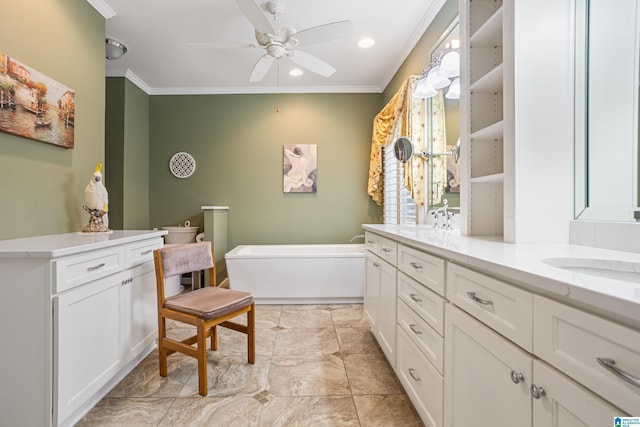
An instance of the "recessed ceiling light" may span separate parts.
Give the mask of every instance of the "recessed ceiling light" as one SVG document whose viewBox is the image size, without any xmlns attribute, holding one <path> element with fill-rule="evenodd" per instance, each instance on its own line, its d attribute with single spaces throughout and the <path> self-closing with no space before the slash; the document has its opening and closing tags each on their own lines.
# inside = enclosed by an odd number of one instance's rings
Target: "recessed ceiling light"
<svg viewBox="0 0 640 427">
<path fill-rule="evenodd" d="M 303 73 L 304 72 L 300 69 L 296 68 L 292 69 L 291 69 L 289 73 L 292 76 L 297 77 L 302 75 Z"/>
<path fill-rule="evenodd" d="M 367 37 L 365 37 L 358 42 L 358 46 L 362 48 L 368 48 L 372 47 L 375 43 L 376 42 L 372 39 Z"/>
</svg>

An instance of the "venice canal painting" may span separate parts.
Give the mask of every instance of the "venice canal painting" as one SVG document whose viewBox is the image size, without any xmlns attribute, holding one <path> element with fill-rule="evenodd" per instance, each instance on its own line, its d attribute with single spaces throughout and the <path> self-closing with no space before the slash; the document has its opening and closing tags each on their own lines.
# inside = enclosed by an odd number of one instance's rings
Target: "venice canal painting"
<svg viewBox="0 0 640 427">
<path fill-rule="evenodd" d="M 16 60 L 0 51 L 0 130 L 6 132 L 67 148 L 74 148 L 75 92 L 58 82 Z"/>
</svg>

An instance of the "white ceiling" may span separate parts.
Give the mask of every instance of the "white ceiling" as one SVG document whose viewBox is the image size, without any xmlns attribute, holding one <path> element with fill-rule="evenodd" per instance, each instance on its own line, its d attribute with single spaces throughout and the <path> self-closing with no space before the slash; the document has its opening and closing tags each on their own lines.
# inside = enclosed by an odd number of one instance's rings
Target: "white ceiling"
<svg viewBox="0 0 640 427">
<path fill-rule="evenodd" d="M 278 60 L 261 83 L 249 83 L 249 76 L 256 62 L 265 52 L 259 48 L 213 48 L 196 47 L 192 43 L 219 43 L 225 45 L 247 46 L 255 42 L 254 29 L 233 0 L 86 0 L 106 17 L 106 36 L 124 43 L 129 50 L 121 59 L 106 61 L 106 76 L 126 76 L 149 94 L 207 94 L 230 93 L 335 93 L 382 92 L 399 67 L 423 34 L 445 0 L 282 0 L 285 8 L 279 20 L 293 25 L 298 31 L 314 26 L 347 19 L 353 22 L 356 36 L 300 48 L 333 66 L 338 71 L 326 78 L 307 71 L 300 77 L 290 77 L 287 72 L 295 65 L 288 59 Z M 375 39 L 376 44 L 368 49 L 358 48 L 357 41 L 364 36 Z M 262 4 L 267 0 L 256 0 Z"/>
</svg>

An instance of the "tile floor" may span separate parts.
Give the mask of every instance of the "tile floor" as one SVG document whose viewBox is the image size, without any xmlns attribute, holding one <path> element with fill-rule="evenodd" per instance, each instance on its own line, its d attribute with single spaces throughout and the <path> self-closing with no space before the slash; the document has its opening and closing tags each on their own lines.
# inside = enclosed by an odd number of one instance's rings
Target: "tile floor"
<svg viewBox="0 0 640 427">
<path fill-rule="evenodd" d="M 362 305 L 258 305 L 256 309 L 256 364 L 246 364 L 246 336 L 224 328 L 219 328 L 219 351 L 208 351 L 208 397 L 198 396 L 197 365 L 195 360 L 177 353 L 169 357 L 169 377 L 159 378 L 156 350 L 148 356 L 79 422 L 77 426 L 289 426 L 419 426 L 423 424 L 377 344 L 363 315 Z M 169 326 L 173 336 L 179 337 L 189 333 L 186 325 L 174 323 Z"/>
</svg>

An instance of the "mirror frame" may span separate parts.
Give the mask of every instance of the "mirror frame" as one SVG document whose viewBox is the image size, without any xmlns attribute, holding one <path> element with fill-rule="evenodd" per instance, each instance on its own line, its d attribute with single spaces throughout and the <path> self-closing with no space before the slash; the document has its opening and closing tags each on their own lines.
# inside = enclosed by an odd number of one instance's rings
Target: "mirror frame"
<svg viewBox="0 0 640 427">
<path fill-rule="evenodd" d="M 394 152 L 396 159 L 402 163 L 406 163 L 410 160 L 414 153 L 413 144 L 409 138 L 401 136 L 397 138 L 394 144 Z"/>
<path fill-rule="evenodd" d="M 593 48 L 594 38 L 593 27 L 601 22 L 592 23 L 590 15 L 596 13 L 590 10 L 593 0 L 575 0 L 575 27 L 574 112 L 574 219 L 579 220 L 630 222 L 634 221 L 634 213 L 638 205 L 638 102 L 640 101 L 638 91 L 638 57 L 634 59 L 632 99 L 631 113 L 627 115 L 608 115 L 616 127 L 615 120 L 621 120 L 625 117 L 627 121 L 618 122 L 616 129 L 621 138 L 610 135 L 614 143 L 621 141 L 630 145 L 617 148 L 607 139 L 605 148 L 596 149 L 596 134 L 603 135 L 602 125 L 590 129 L 589 117 L 600 116 L 595 108 L 597 104 L 598 86 L 593 86 L 602 79 L 594 80 L 596 76 L 606 74 L 589 64 L 594 55 Z M 614 165 L 616 161 L 622 163 L 625 171 L 631 170 L 631 177 L 617 177 L 618 183 L 621 179 L 627 186 L 630 179 L 630 185 L 616 196 L 609 191 L 615 183 L 606 180 L 607 174 L 606 170 L 594 171 L 594 164 Z M 635 21 L 635 51 L 640 43 L 640 6 L 636 6 Z M 606 81 L 601 84 L 608 89 L 619 92 L 620 88 Z M 602 190 L 596 191 L 596 182 L 610 182 L 608 188 L 605 184 Z M 610 199 L 622 201 L 610 204 L 602 202 Z M 623 99 L 617 104 L 628 105 L 629 99 Z M 606 56 L 608 52 L 598 54 L 598 58 Z M 609 125 L 606 112 L 603 119 Z M 597 39 L 601 45 L 604 35 Z M 617 105 L 608 105 L 608 110 Z M 625 75 L 628 82 L 630 72 Z M 598 96 L 602 100 L 602 90 Z M 602 48 L 594 53 L 603 52 Z"/>
</svg>

